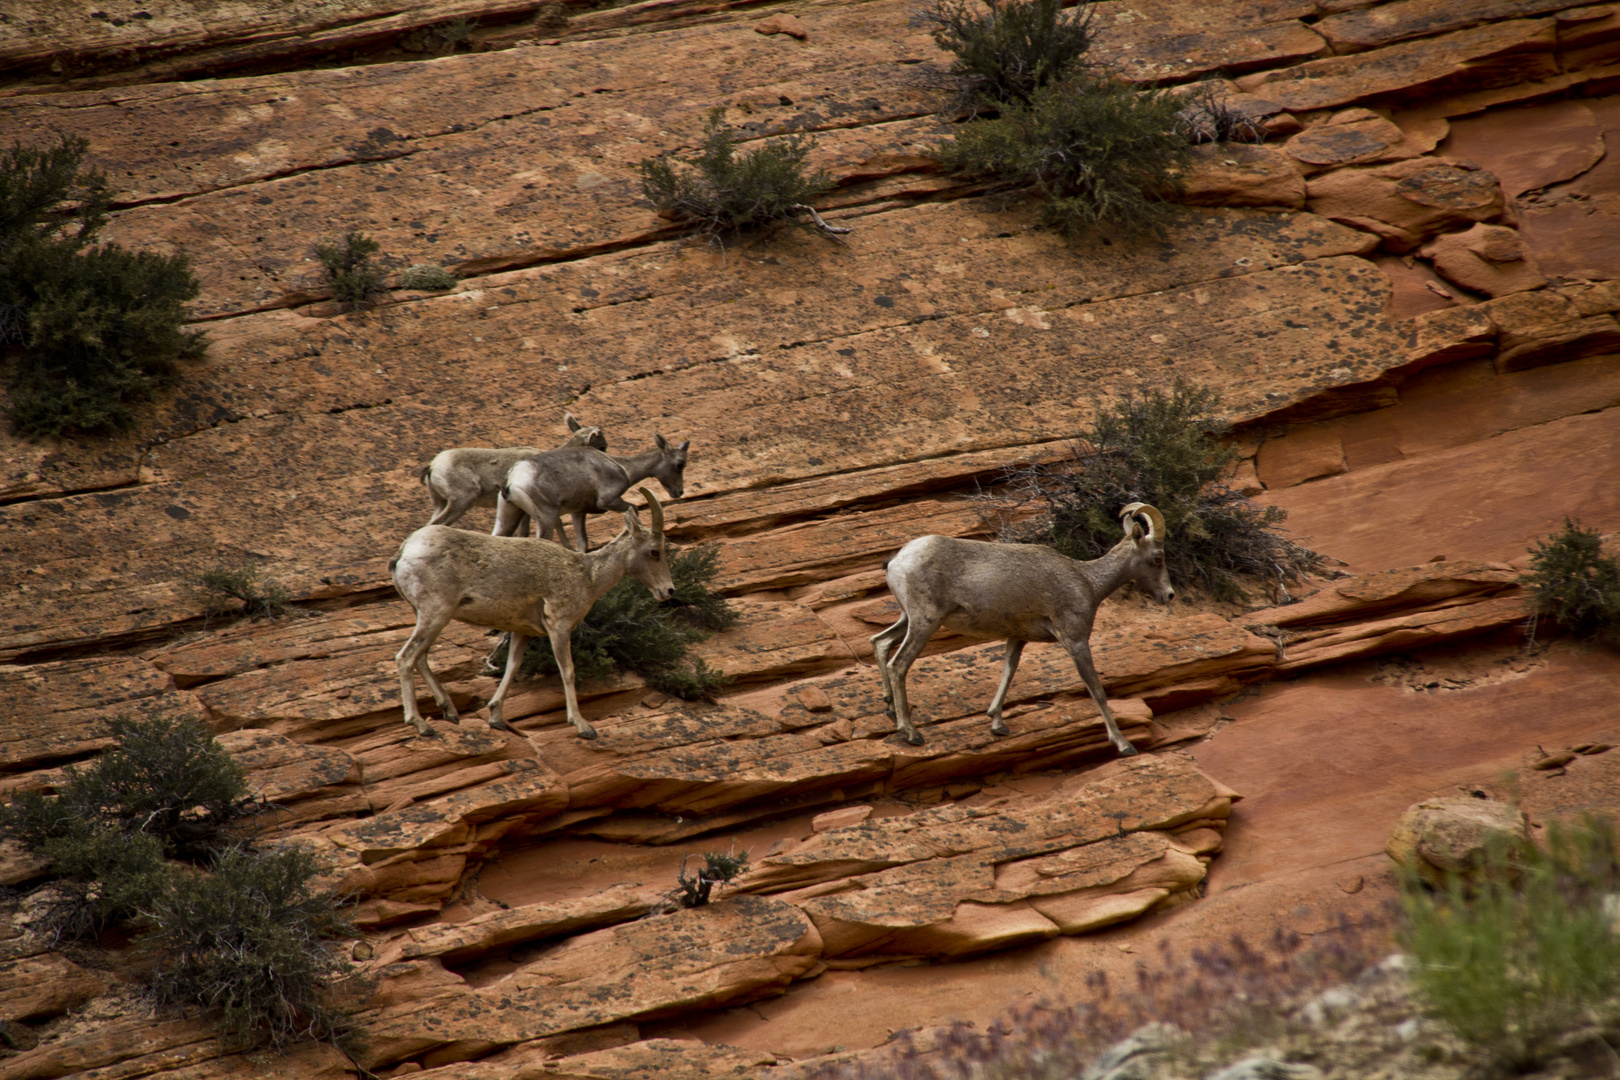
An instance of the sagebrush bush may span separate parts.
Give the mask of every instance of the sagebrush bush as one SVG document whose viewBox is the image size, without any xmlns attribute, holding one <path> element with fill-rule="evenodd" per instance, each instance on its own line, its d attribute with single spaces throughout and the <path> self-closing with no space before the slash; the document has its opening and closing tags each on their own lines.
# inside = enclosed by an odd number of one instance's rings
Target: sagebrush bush
<svg viewBox="0 0 1620 1080">
<path fill-rule="evenodd" d="M 751 150 L 737 151 L 737 134 L 723 119 L 723 108 L 716 108 L 708 114 L 704 141 L 698 155 L 680 164 L 665 156 L 642 160 L 633 167 L 640 176 L 643 193 L 666 218 L 691 225 L 694 232 L 716 239 L 785 223 L 799 224 L 800 208 L 832 189 L 832 180 L 824 171 L 806 172 L 806 162 L 815 139 L 797 134 L 774 138 Z"/>
<path fill-rule="evenodd" d="M 249 561 L 238 564 L 219 564 L 200 571 L 191 577 L 191 583 L 202 595 L 207 613 L 211 615 L 234 613 L 254 618 L 272 618 L 287 614 L 292 610 L 288 593 L 278 582 L 261 579 L 261 570 Z"/>
<path fill-rule="evenodd" d="M 54 146 L 35 150 L 16 144 L 0 155 L 0 346 L 9 392 L 5 412 L 15 432 L 27 436 L 53 436 L 68 432 L 98 432 L 130 424 L 133 405 L 173 379 L 176 361 L 201 356 L 207 345 L 203 333 L 184 330 L 185 302 L 196 297 L 200 288 L 185 256 L 128 251 L 114 243 L 95 243 L 112 197 L 103 174 L 82 169 L 88 141 L 65 136 Z"/>
<path fill-rule="evenodd" d="M 618 670 L 637 671 L 654 689 L 688 700 L 709 698 L 730 680 L 689 653 L 691 645 L 735 623 L 737 616 L 726 600 L 708 589 L 719 570 L 719 546 L 705 543 L 685 550 L 669 548 L 669 567 L 674 590 L 671 600 L 661 603 L 638 581 L 627 576 L 599 600 L 572 633 L 571 649 L 577 680 L 605 679 Z M 533 639 L 519 671 L 525 677 L 557 673 L 556 661 L 547 641 Z M 507 646 L 501 645 L 487 661 L 492 667 L 504 668 Z"/>
<path fill-rule="evenodd" d="M 1237 452 L 1218 438 L 1228 427 L 1219 417 L 1220 398 L 1217 392 L 1178 381 L 1168 393 L 1151 387 L 1126 393 L 1115 406 L 1100 409 L 1093 427 L 1077 436 L 1068 460 L 1010 470 L 1006 493 L 986 497 L 991 505 L 1003 510 L 1021 510 L 1033 504 L 1041 512 L 1033 525 L 1014 528 L 1007 538 L 1045 542 L 1073 559 L 1095 559 L 1108 552 L 1123 536 L 1117 512 L 1130 502 L 1148 502 L 1164 514 L 1168 536 L 1163 552 L 1176 587 L 1195 585 L 1224 600 L 1245 598 L 1244 581 L 1278 587 L 1322 566 L 1321 556 L 1276 534 L 1288 513 L 1275 506 L 1261 507 L 1228 486 L 1224 479 L 1237 460 Z"/>
<path fill-rule="evenodd" d="M 385 290 L 383 284 L 386 273 L 383 268 L 372 263 L 372 257 L 381 250 L 379 243 L 357 230 L 351 230 L 335 243 L 316 243 L 314 250 L 317 258 L 327 270 L 334 297 L 345 310 L 354 311 L 369 307 Z"/>
<path fill-rule="evenodd" d="M 268 1048 L 279 1052 L 304 1039 L 329 1043 L 349 1054 L 356 1051 L 360 1033 L 342 999 L 345 982 L 352 986 L 357 972 L 338 945 L 358 933 L 333 895 L 312 890 L 309 883 L 319 869 L 312 854 L 295 847 L 260 853 L 234 848 L 223 851 L 209 872 L 179 871 L 150 912 L 152 928 L 141 943 L 159 959 L 148 987 L 158 1005 L 179 1009 L 201 1008 L 215 1018 L 221 1040 L 232 1049 Z"/>
<path fill-rule="evenodd" d="M 1061 0 L 947 0 L 934 0 L 913 14 L 913 23 L 927 28 L 938 47 L 954 56 L 948 75 L 957 95 L 954 105 L 976 111 L 1031 103 L 1036 91 L 1084 70 L 1084 57 L 1093 43 L 1092 5 L 1085 0 L 1066 10 Z"/>
<path fill-rule="evenodd" d="M 425 263 L 414 264 L 402 273 L 400 279 L 400 288 L 418 290 L 441 290 L 455 287 L 460 279 L 453 273 L 438 265 Z"/>
<path fill-rule="evenodd" d="M 1531 550 L 1531 572 L 1519 579 L 1529 587 L 1532 620 L 1545 616 L 1572 635 L 1620 640 L 1620 557 L 1602 555 L 1602 535 L 1595 531 L 1582 529 L 1576 521 L 1566 518 L 1563 532 L 1537 542 Z"/>
<path fill-rule="evenodd" d="M 1029 103 L 1008 103 L 997 118 L 963 124 L 953 139 L 937 147 L 937 156 L 947 167 L 963 175 L 993 179 L 1008 187 L 1027 188 L 1041 196 L 1041 221 L 1067 235 L 1105 227 L 1130 233 L 1160 230 L 1171 209 L 1170 201 L 1179 191 L 1179 176 L 1192 154 L 1187 138 L 1176 129 L 1181 102 L 1169 91 L 1138 88 L 1105 74 L 1083 74 L 1033 90 Z"/>
<path fill-rule="evenodd" d="M 1620 1016 L 1620 935 L 1616 935 L 1613 897 L 1620 892 L 1620 847 L 1611 824 L 1591 819 L 1582 828 L 1550 823 L 1545 849 L 1494 852 L 1481 875 L 1453 876 L 1445 890 L 1435 893 L 1413 877 L 1404 886 L 1406 921 L 1401 943 L 1417 960 L 1413 978 L 1424 1000 L 1453 1031 L 1497 1065 L 1526 1071 L 1554 1051 L 1560 1036 L 1586 1028 L 1612 1025 Z"/>
</svg>

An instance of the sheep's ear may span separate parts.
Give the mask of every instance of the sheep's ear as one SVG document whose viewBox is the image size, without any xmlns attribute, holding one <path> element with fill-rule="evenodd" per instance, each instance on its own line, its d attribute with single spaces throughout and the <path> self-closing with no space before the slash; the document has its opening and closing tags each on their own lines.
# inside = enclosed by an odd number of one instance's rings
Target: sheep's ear
<svg viewBox="0 0 1620 1080">
<path fill-rule="evenodd" d="M 645 531 L 642 526 L 637 515 L 636 509 L 633 507 L 624 512 L 624 516 L 627 526 L 633 535 L 638 537 L 644 534 Z"/>
<path fill-rule="evenodd" d="M 579 431 L 582 425 L 572 413 L 565 413 L 565 422 L 570 431 Z"/>
<path fill-rule="evenodd" d="M 660 433 L 655 433 L 655 442 L 659 449 L 667 449 L 668 445 L 666 440 Z"/>
<path fill-rule="evenodd" d="M 686 440 L 679 445 L 678 449 L 682 454 L 686 453 L 690 445 L 690 440 Z"/>
</svg>

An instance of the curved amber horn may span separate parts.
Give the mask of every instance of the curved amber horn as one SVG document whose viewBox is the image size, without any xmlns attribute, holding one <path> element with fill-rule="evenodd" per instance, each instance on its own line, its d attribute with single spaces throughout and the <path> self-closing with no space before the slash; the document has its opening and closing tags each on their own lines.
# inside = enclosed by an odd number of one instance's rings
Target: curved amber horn
<svg viewBox="0 0 1620 1080">
<path fill-rule="evenodd" d="M 652 522 L 652 531 L 661 535 L 664 527 L 664 516 L 660 503 L 647 486 L 642 486 L 638 489 L 647 501 Z"/>
<path fill-rule="evenodd" d="M 1127 505 L 1120 512 L 1121 521 L 1134 514 L 1140 514 L 1148 520 L 1150 526 L 1147 538 L 1163 542 L 1167 534 L 1165 520 L 1161 512 L 1154 507 L 1148 504 L 1138 502 Z M 1125 527 L 1128 533 L 1129 529 L 1128 523 Z"/>
</svg>

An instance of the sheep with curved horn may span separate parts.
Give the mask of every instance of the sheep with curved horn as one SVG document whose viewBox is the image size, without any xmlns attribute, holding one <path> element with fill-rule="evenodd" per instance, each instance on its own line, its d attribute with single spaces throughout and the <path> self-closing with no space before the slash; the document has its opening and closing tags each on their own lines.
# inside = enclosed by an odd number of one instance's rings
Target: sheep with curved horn
<svg viewBox="0 0 1620 1080">
<path fill-rule="evenodd" d="M 651 514 L 651 529 L 642 527 L 633 506 L 624 512 L 626 528 L 602 547 L 584 555 L 557 544 L 535 542 L 525 537 L 498 537 L 437 525 L 423 526 L 404 540 L 389 568 L 397 590 L 416 612 L 416 627 L 396 657 L 405 719 L 422 735 L 434 734 L 417 707 L 413 673 L 419 672 L 448 721 L 459 724 L 457 709 L 428 666 L 427 654 L 437 637 L 452 620 L 510 632 L 511 640 L 504 675 L 489 703 L 489 726 L 511 732 L 503 716 L 503 702 L 522 660 L 529 637 L 544 635 L 549 639 L 563 684 L 568 718 L 582 738 L 596 738 L 596 732 L 578 710 L 570 634 L 597 601 L 627 574 L 635 575 L 661 601 L 674 594 L 665 546 L 661 505 L 646 487 L 640 488 Z"/>
<path fill-rule="evenodd" d="M 1119 731 L 1091 657 L 1089 638 L 1100 602 L 1131 580 L 1166 604 L 1175 597 L 1162 552 L 1167 530 L 1161 512 L 1137 501 L 1120 510 L 1125 535 L 1106 555 L 1091 561 L 1076 561 L 1037 545 L 992 543 L 932 535 L 908 542 L 886 566 L 887 582 L 902 611 L 898 621 L 871 638 L 890 714 L 909 745 L 921 745 L 924 740 L 912 723 L 905 685 L 909 668 L 941 625 L 970 636 L 1006 639 L 1002 679 L 987 711 L 995 735 L 1008 735 L 1002 708 L 1026 642 L 1059 642 L 1069 653 L 1089 693 L 1102 713 L 1110 740 L 1122 756 L 1137 753 Z"/>
</svg>

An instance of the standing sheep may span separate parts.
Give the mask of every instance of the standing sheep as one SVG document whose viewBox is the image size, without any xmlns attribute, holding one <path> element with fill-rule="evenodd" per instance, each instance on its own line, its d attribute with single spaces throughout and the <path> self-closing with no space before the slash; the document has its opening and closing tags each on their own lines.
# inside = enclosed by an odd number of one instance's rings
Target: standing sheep
<svg viewBox="0 0 1620 1080">
<path fill-rule="evenodd" d="M 534 447 L 476 448 L 464 447 L 441 451 L 417 474 L 428 489 L 434 509 L 428 524 L 452 525 L 474 507 L 497 507 L 500 489 L 513 465 L 525 458 L 546 452 Z M 600 428 L 582 425 L 571 413 L 565 413 L 565 421 L 572 434 L 562 447 L 589 447 L 599 451 L 606 450 L 607 442 Z"/>
<path fill-rule="evenodd" d="M 1091 657 L 1089 638 L 1100 602 L 1130 580 L 1166 604 L 1175 597 L 1162 551 L 1167 529 L 1161 512 L 1145 503 L 1132 503 L 1120 511 L 1125 537 L 1101 558 L 1081 562 L 1036 545 L 991 543 L 931 535 L 908 542 L 886 566 L 887 583 L 903 611 L 897 622 L 871 638 L 889 709 L 907 743 L 920 746 L 924 740 L 912 723 L 906 692 L 906 675 L 930 638 L 942 625 L 971 636 L 1007 639 L 1001 682 L 987 711 L 995 735 L 1010 734 L 1002 718 L 1003 705 L 1026 642 L 1059 642 L 1070 654 L 1083 681 L 1102 714 L 1110 740 L 1122 756 L 1137 753 L 1119 731 Z"/>
<path fill-rule="evenodd" d="M 511 731 L 502 714 L 505 696 L 521 663 L 530 636 L 548 637 L 563 683 L 568 718 L 583 739 L 597 736 L 578 709 L 571 652 L 571 632 L 596 602 L 628 573 L 638 578 L 661 601 L 674 594 L 667 558 L 661 506 L 644 486 L 652 521 L 651 529 L 642 528 L 633 507 L 625 512 L 626 527 L 615 539 L 595 551 L 583 555 L 556 544 L 538 543 L 522 537 L 497 537 L 436 525 L 423 526 L 404 540 L 389 568 L 397 590 L 416 612 L 416 627 L 396 657 L 405 720 L 424 736 L 434 733 L 417 708 L 413 673 L 419 672 L 448 721 L 459 724 L 457 709 L 427 664 L 427 654 L 437 637 L 452 620 L 509 632 L 512 637 L 504 675 L 488 706 L 490 727 Z"/>
</svg>

